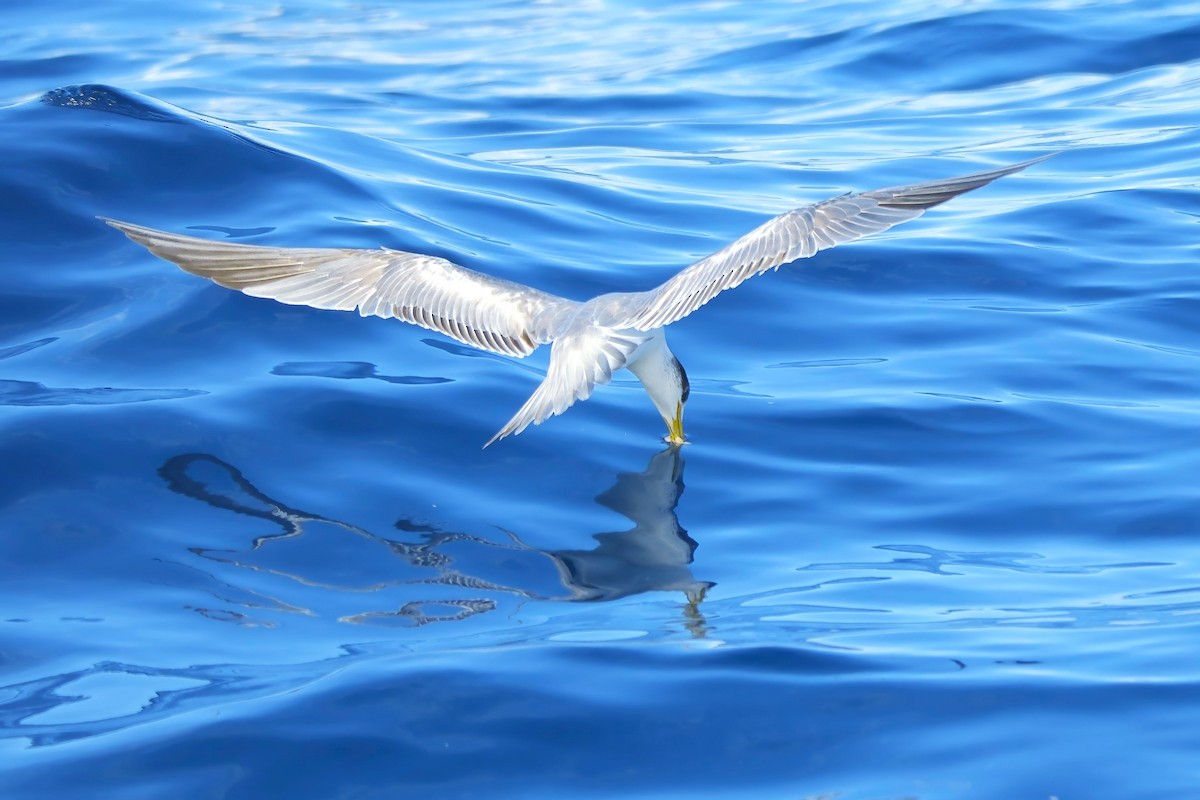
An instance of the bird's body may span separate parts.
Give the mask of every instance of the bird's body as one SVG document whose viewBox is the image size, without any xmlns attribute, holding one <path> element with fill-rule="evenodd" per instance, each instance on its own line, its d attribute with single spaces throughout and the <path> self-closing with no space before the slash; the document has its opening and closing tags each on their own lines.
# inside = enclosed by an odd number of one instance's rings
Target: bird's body
<svg viewBox="0 0 1200 800">
<path fill-rule="evenodd" d="M 924 210 L 1044 159 L 1038 159 L 950 180 L 844 195 L 782 214 L 648 291 L 604 294 L 582 303 L 464 268 L 438 257 L 392 250 L 279 248 L 210 241 L 112 220 L 104 220 L 157 255 L 192 273 L 253 296 L 326 309 L 357 310 L 361 315 L 400 319 L 440 332 L 474 347 L 516 357 L 524 357 L 543 344 L 552 344 L 547 375 L 528 400 L 488 444 L 560 413 L 626 367 L 641 381 L 668 427 L 668 442 L 683 444 L 682 412 L 689 390 L 686 373 L 667 345 L 664 328 L 752 276 L 920 216 Z"/>
</svg>

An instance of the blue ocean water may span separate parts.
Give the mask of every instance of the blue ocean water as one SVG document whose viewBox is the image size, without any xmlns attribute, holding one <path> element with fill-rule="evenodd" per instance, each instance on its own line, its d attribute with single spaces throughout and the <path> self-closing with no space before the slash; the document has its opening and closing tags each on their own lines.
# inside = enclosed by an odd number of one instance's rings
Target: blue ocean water
<svg viewBox="0 0 1200 800">
<path fill-rule="evenodd" d="M 766 798 L 1193 798 L 1200 789 L 1200 494 L 1200 186 L 1200 5 L 1081 1 L 648 3 L 617 1 L 62 3 L 0 5 L 0 793 L 5 798 L 761 797 Z M 959 175 L 1059 150 L 1058 156 L 870 240 L 834 249 L 728 292 L 669 332 L 693 383 L 683 450 L 663 449 L 660 418 L 629 374 L 562 416 L 481 451 L 538 383 L 547 354 L 521 361 L 477 352 L 417 327 L 247 298 L 178 271 L 99 223 L 97 214 L 182 232 L 280 245 L 386 247 L 425 252 L 574 298 L 653 286 L 776 213 L 843 192 Z"/>
</svg>

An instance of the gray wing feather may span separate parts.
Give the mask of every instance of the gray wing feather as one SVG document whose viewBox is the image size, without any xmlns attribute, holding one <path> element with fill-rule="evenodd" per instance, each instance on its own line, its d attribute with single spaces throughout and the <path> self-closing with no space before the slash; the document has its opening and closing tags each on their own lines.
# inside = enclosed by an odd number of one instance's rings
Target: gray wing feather
<svg viewBox="0 0 1200 800">
<path fill-rule="evenodd" d="M 284 303 L 339 310 L 357 310 L 361 315 L 400 319 L 442 333 L 470 346 L 521 358 L 551 339 L 548 313 L 574 302 L 462 267 L 441 258 L 392 250 L 331 249 L 266 247 L 207 240 L 107 219 L 103 220 L 155 254 L 187 271 L 252 296 L 270 298 Z"/>
<path fill-rule="evenodd" d="M 535 425 L 563 412 L 577 401 L 588 399 L 596 386 L 609 383 L 613 373 L 625 366 L 629 358 L 647 338 L 644 334 L 620 331 L 594 326 L 586 326 L 567 333 L 554 341 L 546 377 L 509 422 L 486 443 L 484 448 L 509 435 L 518 434 L 530 425 Z"/>
<path fill-rule="evenodd" d="M 689 266 L 658 287 L 645 293 L 623 322 L 640 330 L 652 330 L 669 324 L 688 315 L 708 302 L 720 292 L 738 285 L 749 278 L 820 251 L 889 229 L 895 225 L 919 216 L 927 209 L 1051 157 L 1042 157 L 997 169 L 951 179 L 844 195 L 788 212 L 776 217 L 717 252 Z"/>
</svg>

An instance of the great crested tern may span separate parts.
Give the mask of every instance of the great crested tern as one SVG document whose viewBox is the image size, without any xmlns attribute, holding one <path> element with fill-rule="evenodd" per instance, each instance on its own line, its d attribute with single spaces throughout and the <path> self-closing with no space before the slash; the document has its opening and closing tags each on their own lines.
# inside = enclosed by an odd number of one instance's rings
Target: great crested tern
<svg viewBox="0 0 1200 800">
<path fill-rule="evenodd" d="M 922 215 L 923 211 L 1050 157 L 1044 156 L 1008 166 L 955 178 L 842 195 L 781 214 L 718 251 L 695 262 L 652 290 L 604 294 L 582 303 L 459 266 L 443 258 L 388 249 L 289 248 L 218 242 L 100 218 L 155 254 L 219 285 L 286 303 L 399 319 L 439 332 L 475 348 L 522 358 L 543 344 L 553 344 L 546 377 L 520 409 L 484 446 L 566 411 L 575 401 L 587 399 L 597 385 L 608 383 L 615 371 L 626 367 L 639 379 L 668 427 L 667 443 L 683 445 L 682 414 L 690 393 L 686 371 L 667 345 L 664 328 L 749 278 L 829 248 L 880 232 Z"/>
</svg>

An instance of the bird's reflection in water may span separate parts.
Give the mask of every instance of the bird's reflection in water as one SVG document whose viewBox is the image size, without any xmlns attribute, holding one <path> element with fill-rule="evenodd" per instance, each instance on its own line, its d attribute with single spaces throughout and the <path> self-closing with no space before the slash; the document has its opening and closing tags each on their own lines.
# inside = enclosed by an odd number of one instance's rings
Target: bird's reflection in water
<svg viewBox="0 0 1200 800">
<path fill-rule="evenodd" d="M 196 609 L 215 618 L 245 621 L 246 614 L 228 609 L 229 605 L 320 615 L 335 613 L 344 622 L 410 626 L 463 619 L 496 609 L 500 597 L 577 602 L 607 601 L 651 591 L 679 591 L 685 596 L 684 623 L 694 635 L 703 636 L 707 628 L 699 607 L 712 583 L 696 580 L 690 567 L 697 544 L 678 523 L 676 508 L 683 490 L 683 461 L 678 448 L 668 448 L 653 456 L 644 472 L 618 475 L 615 485 L 597 497 L 598 503 L 630 519 L 635 526 L 627 531 L 594 534 L 597 545 L 590 549 L 546 550 L 527 545 L 518 533 L 505 529 L 499 540 L 441 529 L 402 518 L 395 527 L 414 536 L 408 539 L 384 537 L 356 525 L 293 508 L 258 489 L 235 467 L 209 454 L 186 454 L 169 459 L 159 470 L 171 490 L 224 510 L 262 520 L 274 530 L 252 537 L 246 549 L 228 548 L 228 532 L 212 531 L 216 546 L 194 545 L 191 552 L 221 565 L 221 575 L 211 574 L 203 587 L 227 604 L 225 609 Z M 322 590 L 319 610 L 310 609 L 314 596 L 305 594 L 306 602 L 285 595 L 291 582 Z M 369 593 L 375 608 L 363 608 L 362 594 Z"/>
</svg>

